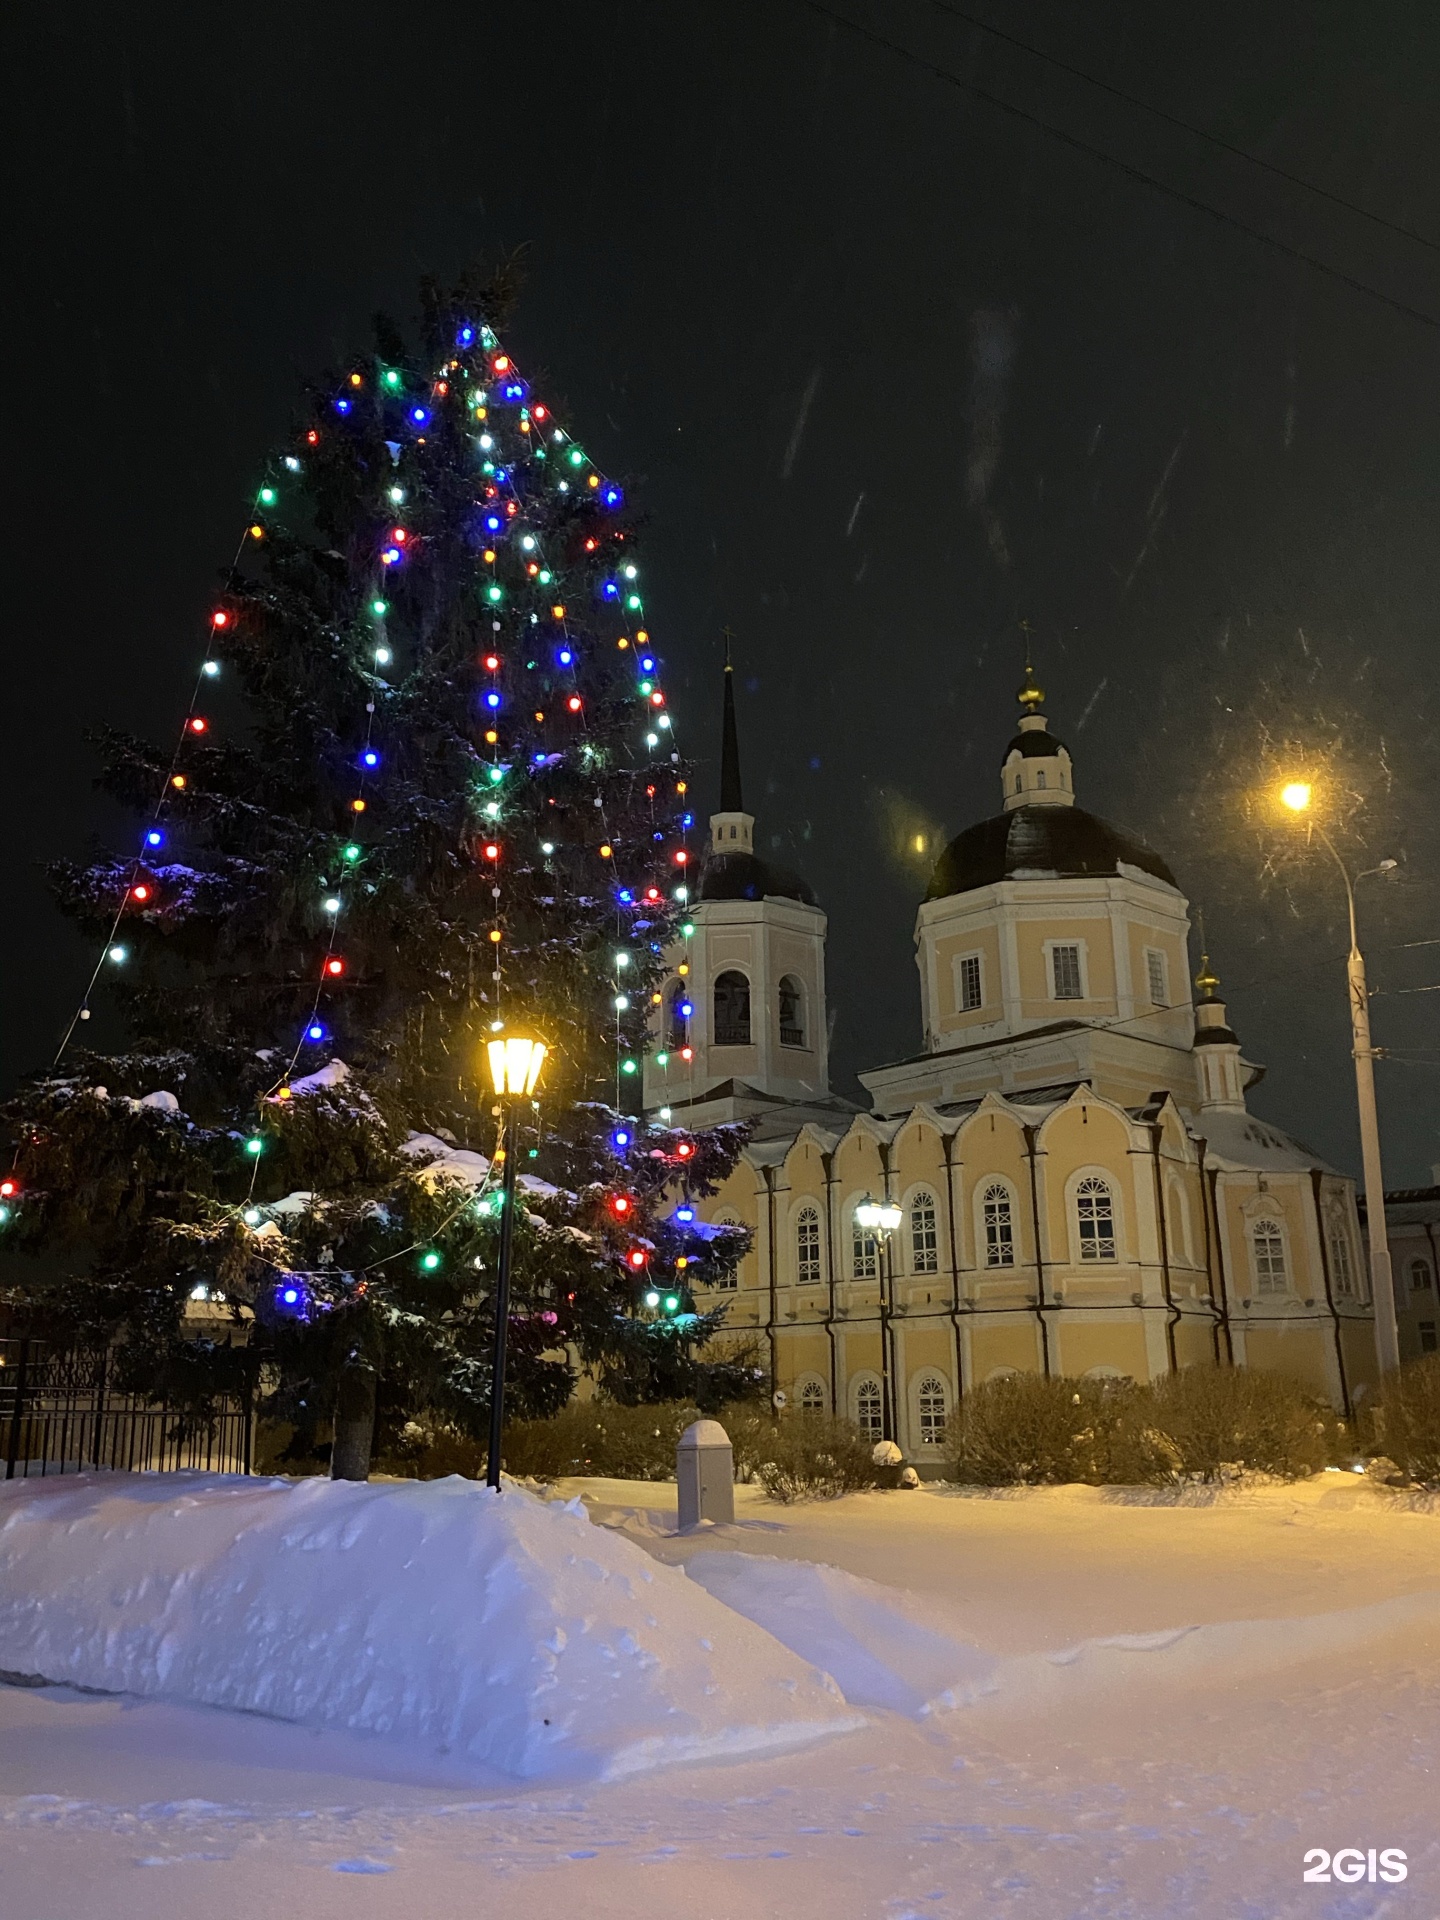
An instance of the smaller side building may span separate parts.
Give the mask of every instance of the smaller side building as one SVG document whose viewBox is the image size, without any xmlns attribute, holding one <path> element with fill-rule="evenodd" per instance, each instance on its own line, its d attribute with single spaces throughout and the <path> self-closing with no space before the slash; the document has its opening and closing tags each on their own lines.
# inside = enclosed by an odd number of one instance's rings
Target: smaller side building
<svg viewBox="0 0 1440 1920">
<path fill-rule="evenodd" d="M 1440 1349 L 1440 1164 L 1431 1167 L 1432 1185 L 1391 1191 L 1385 1194 L 1386 1227 L 1390 1249 L 1401 1361 L 1406 1361 Z M 1366 1215 L 1363 1195 L 1357 1200 L 1362 1224 Z"/>
</svg>

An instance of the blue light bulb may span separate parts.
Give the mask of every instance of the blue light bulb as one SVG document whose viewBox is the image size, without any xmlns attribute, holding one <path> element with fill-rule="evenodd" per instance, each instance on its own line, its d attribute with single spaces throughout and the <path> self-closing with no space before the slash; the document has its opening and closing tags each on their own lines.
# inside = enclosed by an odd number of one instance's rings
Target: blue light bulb
<svg viewBox="0 0 1440 1920">
<path fill-rule="evenodd" d="M 618 508 L 623 502 L 623 491 L 617 486 L 612 484 L 602 489 L 600 496 L 603 504 L 612 510 Z"/>
<path fill-rule="evenodd" d="M 367 768 L 376 768 L 380 762 L 380 755 L 375 749 L 366 749 L 362 755 L 362 764 Z"/>
<path fill-rule="evenodd" d="M 420 426 L 425 424 L 428 418 L 428 413 L 423 407 L 415 407 L 411 412 L 411 418 L 414 424 Z"/>
<path fill-rule="evenodd" d="M 308 1025 L 305 1032 L 305 1038 L 312 1043 L 322 1042 L 326 1037 L 326 1030 L 322 1023 L 315 1021 Z"/>
<path fill-rule="evenodd" d="M 157 848 L 164 844 L 164 835 L 161 830 L 153 828 L 146 832 L 145 839 L 146 845 L 153 848 Z"/>
<path fill-rule="evenodd" d="M 676 1219 L 683 1223 L 687 1223 L 692 1222 L 695 1216 L 693 1208 L 687 1207 L 681 1207 L 676 1210 Z"/>
<path fill-rule="evenodd" d="M 485 704 L 492 709 L 497 709 L 501 704 L 501 697 L 498 692 L 492 691 L 485 694 Z"/>
<path fill-rule="evenodd" d="M 342 398 L 336 400 L 335 404 L 336 410 L 342 414 L 347 414 L 350 410 L 350 403 L 348 399 Z"/>
<path fill-rule="evenodd" d="M 568 647 L 560 650 L 558 657 L 559 664 L 563 666 L 570 666 L 573 662 L 573 653 Z"/>
</svg>

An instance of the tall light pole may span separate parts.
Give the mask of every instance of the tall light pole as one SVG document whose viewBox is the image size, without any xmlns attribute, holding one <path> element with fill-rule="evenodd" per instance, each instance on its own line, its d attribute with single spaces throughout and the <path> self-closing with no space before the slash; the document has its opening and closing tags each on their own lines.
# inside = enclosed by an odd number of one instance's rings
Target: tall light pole
<svg viewBox="0 0 1440 1920">
<path fill-rule="evenodd" d="M 1393 871 L 1398 863 L 1389 858 L 1353 877 L 1323 827 L 1313 820 L 1306 822 L 1334 859 L 1344 882 L 1348 907 L 1350 944 L 1346 963 L 1366 1205 L 1377 1357 L 1382 1375 L 1399 1365 L 1398 1331 L 1385 1212 L 1384 1191 L 1373 1066 L 1375 1051 L 1371 1043 L 1365 963 L 1358 945 L 1354 887 L 1360 879 Z M 1308 815 L 1314 792 L 1309 782 L 1296 780 L 1283 787 L 1280 797 L 1284 806 L 1297 816 Z"/>
<path fill-rule="evenodd" d="M 497 1102 L 503 1160 L 501 1221 L 496 1287 L 487 1478 L 487 1486 L 499 1492 L 504 1412 L 504 1397 L 513 1222 L 518 1167 L 517 1102 L 533 1095 L 547 1051 L 544 1042 L 514 1035 L 491 1040 L 487 1045 L 490 1075 Z"/>
<path fill-rule="evenodd" d="M 876 1201 L 867 1193 L 855 1206 L 852 1217 L 855 1224 L 873 1239 L 877 1250 L 877 1278 L 879 1289 L 884 1394 L 882 1413 L 886 1439 L 893 1440 L 897 1424 L 894 1387 L 895 1366 L 892 1345 L 893 1272 L 889 1256 L 890 1237 L 901 1223 L 902 1209 L 893 1202 L 886 1200 Z M 887 1304 L 887 1293 L 892 1297 Z"/>
</svg>

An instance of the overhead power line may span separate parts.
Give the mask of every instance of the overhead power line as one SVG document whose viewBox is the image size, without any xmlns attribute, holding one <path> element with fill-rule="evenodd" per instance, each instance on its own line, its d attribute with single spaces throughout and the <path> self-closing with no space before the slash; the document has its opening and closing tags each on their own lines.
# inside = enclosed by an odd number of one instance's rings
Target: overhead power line
<svg viewBox="0 0 1440 1920">
<path fill-rule="evenodd" d="M 846 16 L 820 0 L 802 0 L 808 8 L 941 81 L 1150 188 L 1355 291 L 1427 327 L 1440 330 L 1440 319 L 1391 295 L 1199 198 L 1171 185 L 1148 172 L 965 79 L 873 29 Z"/>
<path fill-rule="evenodd" d="M 945 0 L 929 0 L 934 8 L 966 23 L 980 31 L 1217 148 L 1222 151 L 1372 223 L 1440 254 L 1440 242 L 1355 202 L 1145 100 L 1096 75 L 1076 67 Z"/>
</svg>

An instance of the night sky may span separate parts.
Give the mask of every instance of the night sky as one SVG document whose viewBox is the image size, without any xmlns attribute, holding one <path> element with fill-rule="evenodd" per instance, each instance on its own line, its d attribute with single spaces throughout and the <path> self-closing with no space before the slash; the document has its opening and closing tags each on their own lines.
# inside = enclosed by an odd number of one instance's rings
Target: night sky
<svg viewBox="0 0 1440 1920">
<path fill-rule="evenodd" d="M 0 1001 L 0 1086 L 49 1059 L 95 957 L 50 906 L 42 867 L 109 829 L 85 732 L 102 721 L 173 737 L 200 653 L 203 620 L 267 456 L 295 419 L 300 379 L 368 349 L 374 309 L 413 319 L 416 277 L 524 248 L 528 282 L 506 344 L 645 511 L 647 602 L 683 747 L 704 756 L 701 808 L 710 806 L 718 730 L 722 625 L 735 629 L 744 761 L 759 846 L 806 873 L 827 909 L 837 1083 L 920 1045 L 912 920 L 939 839 L 996 810 L 1027 619 L 1054 729 L 1072 746 L 1081 803 L 1152 840 L 1198 905 L 1246 1053 L 1271 1069 L 1252 1104 L 1346 1168 L 1357 1169 L 1339 877 L 1252 803 L 1293 742 L 1329 769 L 1347 855 L 1403 865 L 1360 893 L 1377 1041 L 1407 1056 L 1379 1070 L 1388 1185 L 1420 1182 L 1440 1153 L 1440 994 L 1437 893 L 1435 636 L 1440 468 L 1440 326 L 1409 317 L 1004 112 L 794 1 L 378 8 L 359 0 L 178 8 L 83 1 L 24 8 L 10 25 L 5 296 L 8 439 L 0 773 L 11 854 Z M 848 14 L 962 79 L 1440 321 L 1440 17 L 1423 4 L 1150 5 L 991 0 L 986 19 L 1063 60 L 1426 238 L 1413 241 L 1265 173 L 918 0 L 850 0 Z"/>
</svg>

